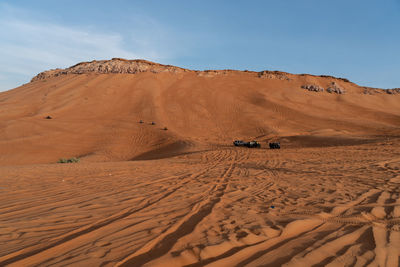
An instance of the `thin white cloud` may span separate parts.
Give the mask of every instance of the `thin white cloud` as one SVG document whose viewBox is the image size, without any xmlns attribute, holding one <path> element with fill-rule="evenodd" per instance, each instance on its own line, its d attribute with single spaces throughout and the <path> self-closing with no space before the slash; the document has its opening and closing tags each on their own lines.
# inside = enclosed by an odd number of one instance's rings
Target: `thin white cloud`
<svg viewBox="0 0 400 267">
<path fill-rule="evenodd" d="M 57 25 L 48 25 L 17 20 L 0 20 L 0 36 L 12 36 L 0 42 L 0 71 L 5 71 L 22 75 L 28 75 L 32 76 L 41 71 L 48 68 L 63 67 L 82 61 L 115 57 L 137 58 L 139 56 L 122 48 L 122 37 L 117 34 L 104 34 L 73 29 Z M 0 83 L 0 89 L 11 89 L 9 88 L 2 88 Z"/>
<path fill-rule="evenodd" d="M 116 32 L 106 33 L 94 29 L 70 27 L 32 18 L 26 10 L 20 10 L 10 6 L 0 5 L 0 49 L 0 76 L 4 78 L 0 79 L 0 91 L 8 90 L 11 83 L 15 87 L 19 85 L 21 80 L 27 82 L 35 75 L 40 72 L 51 68 L 66 67 L 82 61 L 87 61 L 95 59 L 108 59 L 114 57 L 119 57 L 132 59 L 139 58 L 154 60 L 165 58 L 166 51 L 156 51 L 161 48 L 158 44 L 165 35 L 155 21 L 141 27 L 134 29 L 126 36 Z"/>
<path fill-rule="evenodd" d="M 0 34 L 7 34 L 2 31 L 12 32 L 14 40 L 4 43 L 0 43 L 0 47 L 6 51 L 16 52 L 14 56 L 40 62 L 53 63 L 72 61 L 82 57 L 87 58 L 102 56 L 108 56 L 117 54 L 128 57 L 135 57 L 136 55 L 121 48 L 122 37 L 117 34 L 104 34 L 93 32 L 88 32 L 56 25 L 41 24 L 37 23 L 35 24 L 17 20 L 11 21 L 0 21 Z"/>
</svg>

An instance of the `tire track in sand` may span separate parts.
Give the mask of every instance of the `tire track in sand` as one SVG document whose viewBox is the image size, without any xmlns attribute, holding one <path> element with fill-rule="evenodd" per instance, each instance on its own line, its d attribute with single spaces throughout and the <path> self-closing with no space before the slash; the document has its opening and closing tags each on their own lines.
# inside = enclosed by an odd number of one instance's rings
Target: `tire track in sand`
<svg viewBox="0 0 400 267">
<path fill-rule="evenodd" d="M 73 248 L 78 239 L 85 239 L 86 235 L 99 230 L 136 213 L 157 203 L 166 198 L 181 188 L 186 184 L 210 171 L 212 169 L 216 167 L 224 160 L 224 156 L 217 152 L 216 155 L 213 155 L 215 160 L 213 164 L 205 169 L 189 176 L 185 175 L 181 176 L 185 179 L 177 179 L 181 181 L 179 185 L 168 190 L 160 196 L 148 201 L 140 207 L 131 208 L 127 208 L 113 215 L 85 226 L 77 229 L 59 237 L 53 242 L 31 246 L 4 256 L 0 258 L 0 266 L 14 264 L 19 266 L 29 264 L 39 264 L 55 253 L 66 253 L 65 246 L 67 250 Z"/>
<path fill-rule="evenodd" d="M 227 186 L 229 178 L 234 170 L 237 157 L 237 153 L 235 150 L 235 154 L 228 168 L 226 168 L 224 172 L 218 180 L 216 186 L 212 186 L 208 194 L 209 196 L 204 200 L 196 204 L 189 213 L 178 222 L 157 238 L 147 244 L 130 256 L 129 256 L 115 265 L 117 266 L 141 266 L 153 260 L 157 259 L 167 253 L 181 237 L 185 236 L 191 233 L 198 224 L 207 216 L 212 212 L 213 208 L 221 199 Z"/>
<path fill-rule="evenodd" d="M 373 188 L 363 193 L 356 199 L 343 206 L 337 206 L 329 213 L 312 214 L 311 212 L 292 212 L 280 214 L 301 217 L 287 225 L 279 236 L 251 245 L 241 247 L 209 260 L 205 259 L 207 266 L 340 266 L 352 261 L 355 266 L 384 266 L 395 267 L 399 266 L 400 246 L 400 200 L 399 193 L 394 193 Z M 365 239 L 371 240 L 375 247 L 364 247 Z M 275 257 L 283 250 L 288 251 L 287 257 Z M 370 208 L 369 213 L 364 209 Z M 358 211 L 361 205 L 362 211 Z"/>
<path fill-rule="evenodd" d="M 306 253 L 302 252 L 297 254 L 287 263 L 282 266 L 315 266 L 313 265 L 339 266 L 352 259 L 356 266 L 382 266 L 395 267 L 399 266 L 400 246 L 400 217 L 400 202 L 399 193 L 391 194 L 386 191 L 379 192 L 377 198 L 371 196 L 377 195 L 377 189 L 372 189 L 361 195 L 357 200 L 346 206 L 334 209 L 331 214 L 324 214 L 308 215 L 308 217 L 315 218 L 319 217 L 326 223 L 332 224 L 340 226 L 340 228 L 332 232 L 328 236 L 309 248 Z M 344 211 L 353 209 L 357 210 L 356 204 L 357 204 L 367 199 L 377 204 L 368 212 L 354 213 L 343 218 L 341 215 Z M 362 243 L 365 238 L 370 239 L 375 244 L 375 248 L 367 249 L 362 249 Z M 342 225 L 350 225 L 354 228 L 343 235 Z M 395 205 L 391 204 L 395 201 Z"/>
</svg>

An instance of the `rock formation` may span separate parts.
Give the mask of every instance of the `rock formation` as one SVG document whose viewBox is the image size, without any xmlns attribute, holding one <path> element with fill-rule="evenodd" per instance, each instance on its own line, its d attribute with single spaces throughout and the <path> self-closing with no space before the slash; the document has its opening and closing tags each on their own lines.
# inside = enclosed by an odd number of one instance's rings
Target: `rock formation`
<svg viewBox="0 0 400 267">
<path fill-rule="evenodd" d="M 127 74 L 134 74 L 142 72 L 150 72 L 155 73 L 168 72 L 175 73 L 192 72 L 197 74 L 198 76 L 211 77 L 241 72 L 242 71 L 228 69 L 224 70 L 207 70 L 201 71 L 191 70 L 169 65 L 165 65 L 143 60 L 129 60 L 118 58 L 114 58 L 110 60 L 96 60 L 89 62 L 82 62 L 65 69 L 55 69 L 42 72 L 35 76 L 31 81 L 32 82 L 62 75 L 71 74 L 99 73 L 102 74 L 114 73 Z M 276 71 L 269 71 L 265 70 L 260 72 L 248 71 L 244 71 L 244 73 L 257 76 L 264 79 L 290 80 L 287 73 Z"/>
<path fill-rule="evenodd" d="M 272 79 L 285 80 L 289 81 L 291 79 L 286 75 L 287 74 L 282 72 L 276 71 L 268 71 L 267 70 L 259 72 L 258 76 L 261 78 L 268 79 Z"/>
<path fill-rule="evenodd" d="M 272 79 L 284 81 L 294 81 L 296 76 L 321 77 L 321 78 L 334 79 L 341 82 L 352 83 L 347 79 L 324 75 L 320 75 L 300 74 L 296 75 L 279 71 L 270 71 L 266 70 L 258 72 L 245 70 L 243 71 L 227 69 L 221 70 L 208 70 L 200 71 L 187 69 L 170 65 L 165 65 L 145 60 L 138 59 L 136 60 L 128 60 L 120 58 L 114 58 L 110 60 L 95 60 L 88 62 L 82 62 L 64 69 L 54 69 L 42 72 L 31 79 L 31 82 L 69 74 L 85 74 L 89 73 L 108 74 L 134 74 L 143 72 L 160 73 L 164 72 L 175 73 L 193 73 L 199 76 L 208 77 L 234 75 L 241 73 L 251 76 L 258 77 L 262 79 Z M 343 94 L 347 91 L 334 80 L 326 89 L 316 84 L 307 84 L 300 87 L 313 92 L 323 92 L 325 91 L 329 93 Z M 392 95 L 400 94 L 400 88 L 388 89 L 383 89 L 364 87 L 363 93 L 369 95 L 384 93 Z"/>
<path fill-rule="evenodd" d="M 386 92 L 388 94 L 396 94 L 400 93 L 400 88 L 395 88 L 393 89 L 387 89 Z"/>
<path fill-rule="evenodd" d="M 344 94 L 346 91 L 335 82 L 332 82 L 330 86 L 328 87 L 326 91 L 329 93 Z"/>
<path fill-rule="evenodd" d="M 99 73 L 103 74 L 112 73 L 118 73 L 133 74 L 143 72 L 151 72 L 155 73 L 166 72 L 181 73 L 191 71 L 186 69 L 174 66 L 168 65 L 164 65 L 144 60 L 127 60 L 118 58 L 114 58 L 111 60 L 106 60 L 86 62 L 79 63 L 75 65 L 65 69 L 58 69 L 46 71 L 40 73 L 30 81 L 34 81 L 67 74 Z"/>
<path fill-rule="evenodd" d="M 309 91 L 318 92 L 323 92 L 324 90 L 324 88 L 317 85 L 310 84 L 312 85 L 304 85 L 300 87 Z"/>
</svg>

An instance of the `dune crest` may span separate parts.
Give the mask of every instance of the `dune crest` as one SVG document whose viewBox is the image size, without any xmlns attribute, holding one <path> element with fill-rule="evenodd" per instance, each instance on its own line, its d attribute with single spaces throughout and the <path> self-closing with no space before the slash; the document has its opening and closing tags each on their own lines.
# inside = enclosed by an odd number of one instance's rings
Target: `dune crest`
<svg viewBox="0 0 400 267">
<path fill-rule="evenodd" d="M 55 69 L 42 72 L 32 78 L 31 82 L 57 76 L 69 74 L 82 74 L 86 73 L 109 74 L 113 73 L 128 74 L 134 74 L 142 72 L 150 72 L 154 73 L 167 72 L 173 73 L 192 72 L 196 73 L 201 76 L 211 76 L 232 73 L 245 73 L 260 77 L 261 78 L 285 80 L 290 80 L 289 76 L 294 75 L 292 74 L 280 71 L 270 71 L 266 70 L 258 72 L 252 71 L 241 71 L 229 69 L 219 70 L 203 70 L 205 71 L 192 70 L 170 65 L 165 65 L 141 59 L 130 60 L 121 58 L 113 58 L 110 60 L 95 60 L 88 62 L 82 62 L 65 69 Z M 350 82 L 347 79 L 324 75 L 317 76 L 308 74 L 300 74 L 300 76 L 310 76 L 330 78 L 341 80 L 346 82 Z"/>
</svg>

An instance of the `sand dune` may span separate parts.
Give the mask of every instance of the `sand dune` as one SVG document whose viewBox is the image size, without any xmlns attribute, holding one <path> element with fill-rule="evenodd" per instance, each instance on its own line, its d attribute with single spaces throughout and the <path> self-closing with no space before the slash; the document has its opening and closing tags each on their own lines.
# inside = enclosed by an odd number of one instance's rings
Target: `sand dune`
<svg viewBox="0 0 400 267">
<path fill-rule="evenodd" d="M 40 74 L 29 83 L 0 95 L 0 265 L 27 266 L 314 266 L 400 266 L 400 94 L 388 94 L 381 90 L 362 87 L 343 79 L 276 72 L 194 71 L 143 61 L 114 60 L 82 63 L 65 70 L 55 70 Z M 250 149 L 231 146 L 233 139 L 254 139 L 261 142 L 262 149 Z M 56 164 L 59 158 L 80 157 L 78 164 Z M 282 150 L 266 150 L 267 142 L 281 141 Z M 322 92 L 309 91 L 301 86 L 312 84 L 325 88 Z M 333 82 L 345 92 L 341 94 L 326 92 Z"/>
<path fill-rule="evenodd" d="M 261 78 L 259 73 L 231 71 L 219 72 L 197 72 L 191 71 L 155 73 L 148 71 L 131 74 L 84 72 L 81 66 L 78 74 L 72 73 L 55 76 L 37 75 L 43 78 L 7 92 L 0 94 L 1 151 L 0 164 L 54 163 L 61 157 L 79 157 L 86 162 L 129 160 L 173 144 L 180 150 L 196 150 L 196 146 L 229 144 L 235 138 L 254 139 L 264 142 L 279 137 L 297 138 L 298 142 L 310 136 L 365 139 L 373 136 L 396 135 L 400 124 L 399 95 L 390 95 L 379 91 L 372 95 L 363 93 L 365 89 L 344 80 L 327 77 L 285 74 L 289 80 L 282 80 L 275 77 Z M 328 88 L 333 81 L 347 91 L 342 95 L 325 92 L 310 92 L 300 87 L 305 84 L 316 84 Z M 53 120 L 45 120 L 45 116 L 51 116 Z M 92 70 L 95 66 L 89 65 L 88 70 Z M 148 124 L 156 122 L 154 126 Z"/>
</svg>

